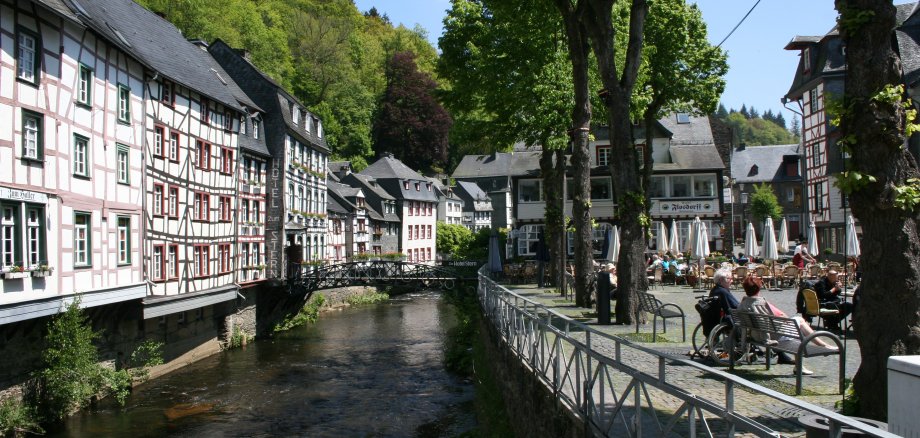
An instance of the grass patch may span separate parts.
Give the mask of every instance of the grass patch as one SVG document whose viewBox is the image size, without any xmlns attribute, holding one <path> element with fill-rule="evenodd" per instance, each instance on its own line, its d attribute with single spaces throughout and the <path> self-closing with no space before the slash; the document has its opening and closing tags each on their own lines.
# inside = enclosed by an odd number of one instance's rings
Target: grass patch
<svg viewBox="0 0 920 438">
<path fill-rule="evenodd" d="M 276 332 L 286 331 L 299 326 L 315 322 L 318 316 L 319 310 L 325 303 L 325 297 L 320 294 L 314 294 L 301 309 L 296 315 L 286 318 L 274 326 L 273 331 Z"/>
<path fill-rule="evenodd" d="M 672 341 L 660 334 L 653 338 L 653 333 L 626 333 L 619 336 L 627 340 L 635 342 L 649 343 L 653 342 L 662 343 L 672 343 L 677 341 Z"/>
<path fill-rule="evenodd" d="M 350 305 L 359 305 L 374 304 L 386 301 L 390 298 L 389 294 L 385 293 L 376 292 L 371 294 L 361 294 L 351 295 L 346 298 L 346 302 Z"/>
<path fill-rule="evenodd" d="M 236 348 L 240 348 L 244 345 L 249 341 L 248 336 L 238 325 L 233 325 L 231 336 L 229 344 L 229 348 L 233 349 Z"/>
<path fill-rule="evenodd" d="M 736 368 L 730 373 L 767 388 L 781 393 L 786 395 L 798 397 L 795 393 L 795 384 L 786 382 L 779 380 L 780 376 L 773 374 L 766 374 L 757 370 Z M 829 395 L 816 392 L 807 388 L 803 385 L 801 396 L 816 396 Z M 703 378 L 717 380 L 716 376 L 705 372 L 701 377 Z M 754 393 L 756 392 L 744 386 L 735 386 L 739 389 L 749 393 Z M 727 368 L 724 371 L 729 372 Z"/>
</svg>

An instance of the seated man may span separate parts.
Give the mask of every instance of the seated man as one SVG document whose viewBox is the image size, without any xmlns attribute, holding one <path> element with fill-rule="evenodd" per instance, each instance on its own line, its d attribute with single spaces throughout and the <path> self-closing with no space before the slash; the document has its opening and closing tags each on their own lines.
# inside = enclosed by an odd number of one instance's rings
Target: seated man
<svg viewBox="0 0 920 438">
<path fill-rule="evenodd" d="M 740 266 L 746 265 L 749 261 L 742 252 L 739 252 L 737 257 L 734 257 L 733 260 L 737 265 L 742 265 Z"/>
<path fill-rule="evenodd" d="M 836 309 L 840 312 L 836 315 L 823 318 L 827 325 L 839 328 L 840 321 L 847 317 L 853 310 L 853 303 L 841 300 L 842 286 L 838 279 L 838 272 L 834 270 L 830 270 L 825 277 L 821 279 L 814 285 L 817 297 L 822 308 Z"/>
</svg>

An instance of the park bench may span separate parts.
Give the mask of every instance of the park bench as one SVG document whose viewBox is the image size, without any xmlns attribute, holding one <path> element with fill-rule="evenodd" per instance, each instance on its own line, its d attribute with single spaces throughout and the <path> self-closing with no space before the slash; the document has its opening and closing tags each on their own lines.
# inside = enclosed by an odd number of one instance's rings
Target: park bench
<svg viewBox="0 0 920 438">
<path fill-rule="evenodd" d="M 795 319 L 791 318 L 774 316 L 769 314 L 745 311 L 733 309 L 731 313 L 734 324 L 731 337 L 733 345 L 734 339 L 744 339 L 748 343 L 765 348 L 766 369 L 770 370 L 771 360 L 771 350 L 781 351 L 794 355 L 796 360 L 795 372 L 796 376 L 796 395 L 801 395 L 803 358 L 809 357 L 838 355 L 838 372 L 839 390 L 842 395 L 844 388 L 844 358 L 840 353 L 843 347 L 842 343 L 839 337 L 827 331 L 817 331 L 807 336 L 803 336 Z M 812 340 L 819 337 L 830 339 L 836 344 L 837 349 L 821 347 L 811 343 Z M 734 368 L 735 359 L 734 355 L 730 355 L 730 369 Z M 729 351 L 735 351 L 733 346 Z M 742 351 L 747 350 L 743 346 Z"/>
<path fill-rule="evenodd" d="M 686 342 L 686 333 L 685 314 L 683 310 L 675 304 L 671 303 L 664 304 L 653 295 L 646 292 L 638 292 L 638 304 L 636 312 L 636 333 L 639 333 L 640 316 L 642 311 L 653 314 L 653 342 L 657 342 L 657 320 L 660 316 L 662 320 L 663 332 L 667 333 L 666 319 L 671 318 L 681 318 L 682 332 L 682 342 Z"/>
</svg>

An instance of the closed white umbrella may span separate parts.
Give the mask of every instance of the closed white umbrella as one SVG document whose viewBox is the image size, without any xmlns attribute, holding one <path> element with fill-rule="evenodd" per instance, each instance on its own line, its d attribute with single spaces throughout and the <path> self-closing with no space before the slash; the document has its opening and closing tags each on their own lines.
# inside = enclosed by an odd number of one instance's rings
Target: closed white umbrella
<svg viewBox="0 0 920 438">
<path fill-rule="evenodd" d="M 671 226 L 670 236 L 668 245 L 669 249 L 674 256 L 681 252 L 680 248 L 677 221 L 673 219 Z"/>
<path fill-rule="evenodd" d="M 816 234 L 816 230 L 813 220 L 809 226 L 807 237 L 807 248 L 809 253 L 812 257 L 816 257 L 818 254 L 818 244 Z"/>
<path fill-rule="evenodd" d="M 657 252 L 660 254 L 663 254 L 668 251 L 668 247 L 667 232 L 666 228 L 663 222 L 659 222 L 659 226 L 658 235 L 656 241 Z"/>
<path fill-rule="evenodd" d="M 861 253 L 856 231 L 855 222 L 852 215 L 848 215 L 846 222 L 846 256 L 852 256 L 859 257 Z"/>
<path fill-rule="evenodd" d="M 782 253 L 786 253 L 789 249 L 789 243 L 786 218 L 784 217 L 781 222 L 777 244 L 777 252 Z"/>
<path fill-rule="evenodd" d="M 778 259 L 777 243 L 774 231 L 773 221 L 771 217 L 767 217 L 764 225 L 763 238 L 762 257 L 766 260 L 774 260 Z"/>
<path fill-rule="evenodd" d="M 699 217 L 695 217 L 694 221 L 691 224 L 690 232 L 688 234 L 685 246 L 686 250 L 692 252 L 694 247 L 696 243 L 697 232 L 693 231 L 701 224 Z"/>
<path fill-rule="evenodd" d="M 702 234 L 702 238 L 703 244 L 705 257 L 709 256 L 711 252 L 710 249 L 708 233 L 706 225 L 701 223 L 700 228 L 702 231 L 701 236 Z"/>
<path fill-rule="evenodd" d="M 748 223 L 745 239 L 745 255 L 746 255 L 752 258 L 759 254 L 757 241 L 755 231 L 752 223 Z"/>
<path fill-rule="evenodd" d="M 694 222 L 691 227 L 692 243 L 690 250 L 692 259 L 700 259 L 706 257 L 704 242 L 703 229 L 700 223 Z"/>
<path fill-rule="evenodd" d="M 620 244 L 619 231 L 617 226 L 614 226 L 612 231 L 607 254 L 608 254 L 607 259 L 610 262 L 616 263 L 618 260 L 618 253 L 620 249 Z"/>
</svg>

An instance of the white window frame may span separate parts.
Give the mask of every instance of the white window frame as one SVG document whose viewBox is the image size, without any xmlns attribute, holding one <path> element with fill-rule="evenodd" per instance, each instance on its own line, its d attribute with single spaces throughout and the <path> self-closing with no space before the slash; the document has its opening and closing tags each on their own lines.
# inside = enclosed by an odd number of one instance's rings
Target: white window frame
<svg viewBox="0 0 920 438">
<path fill-rule="evenodd" d="M 21 28 L 17 30 L 17 67 L 17 78 L 33 84 L 37 84 L 40 71 L 40 62 L 41 46 L 39 37 L 31 31 Z"/>
<path fill-rule="evenodd" d="M 92 215 L 87 212 L 75 212 L 74 217 L 74 267 L 88 267 L 92 266 L 92 244 L 91 240 L 92 226 Z M 81 218 L 84 222 L 81 224 Z"/>
<path fill-rule="evenodd" d="M 118 121 L 124 123 L 131 123 L 131 89 L 127 85 L 119 84 L 118 87 L 118 112 L 117 110 Z"/>
<path fill-rule="evenodd" d="M 74 134 L 73 139 L 73 155 L 72 159 L 73 163 L 73 174 L 77 176 L 89 177 L 90 173 L 89 169 L 90 165 L 90 160 L 89 139 L 86 137 L 78 134 Z"/>
<path fill-rule="evenodd" d="M 81 104 L 89 106 L 92 105 L 92 88 L 94 79 L 93 78 L 93 70 L 86 65 L 81 63 L 79 66 L 77 81 L 77 102 Z"/>
<path fill-rule="evenodd" d="M 119 216 L 117 219 L 117 249 L 118 265 L 127 265 L 131 264 L 131 218 L 128 216 Z"/>
<path fill-rule="evenodd" d="M 117 182 L 121 184 L 130 184 L 130 152 L 128 146 L 120 144 L 116 144 L 116 153 L 117 175 Z"/>
</svg>

